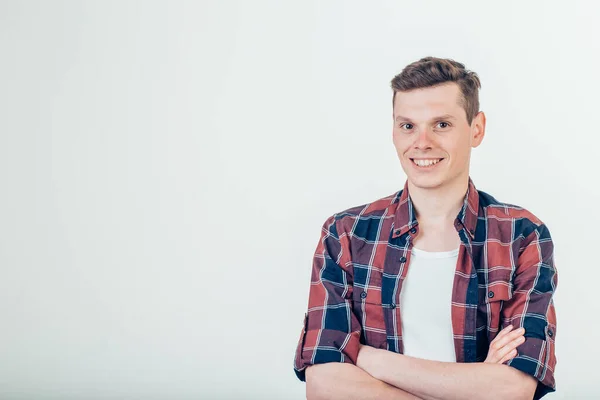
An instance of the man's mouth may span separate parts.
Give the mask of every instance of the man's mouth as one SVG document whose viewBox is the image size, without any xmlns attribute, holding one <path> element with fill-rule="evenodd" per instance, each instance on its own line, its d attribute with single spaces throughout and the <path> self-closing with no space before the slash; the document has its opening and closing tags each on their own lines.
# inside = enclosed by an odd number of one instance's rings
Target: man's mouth
<svg viewBox="0 0 600 400">
<path fill-rule="evenodd" d="M 431 167 L 435 165 L 444 159 L 445 158 L 441 158 L 421 159 L 417 159 L 411 158 L 410 160 L 416 165 L 420 167 Z"/>
</svg>

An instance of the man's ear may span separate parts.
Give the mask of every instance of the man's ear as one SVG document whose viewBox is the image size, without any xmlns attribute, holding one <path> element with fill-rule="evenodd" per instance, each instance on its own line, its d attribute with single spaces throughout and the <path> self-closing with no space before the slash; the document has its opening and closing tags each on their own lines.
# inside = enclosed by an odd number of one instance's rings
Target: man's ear
<svg viewBox="0 0 600 400">
<path fill-rule="evenodd" d="M 472 148 L 478 147 L 481 143 L 485 135 L 485 129 L 486 119 L 485 115 L 483 111 L 479 111 L 473 120 L 471 126 L 472 143 L 471 146 Z"/>
</svg>

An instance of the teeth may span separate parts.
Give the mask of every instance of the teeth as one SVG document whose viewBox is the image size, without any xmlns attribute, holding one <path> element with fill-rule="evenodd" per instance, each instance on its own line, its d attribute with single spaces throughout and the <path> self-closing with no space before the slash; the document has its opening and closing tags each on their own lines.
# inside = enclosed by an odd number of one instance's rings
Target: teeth
<svg viewBox="0 0 600 400">
<path fill-rule="evenodd" d="M 436 164 L 440 161 L 441 161 L 441 159 L 437 159 L 421 160 L 416 160 L 416 159 L 412 161 L 416 164 L 416 165 L 424 167 Z"/>
</svg>

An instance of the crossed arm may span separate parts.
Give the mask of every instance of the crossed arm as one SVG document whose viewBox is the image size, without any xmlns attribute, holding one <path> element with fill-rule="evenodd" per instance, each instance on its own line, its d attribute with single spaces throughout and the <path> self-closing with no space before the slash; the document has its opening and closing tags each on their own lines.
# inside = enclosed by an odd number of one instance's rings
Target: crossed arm
<svg viewBox="0 0 600 400">
<path fill-rule="evenodd" d="M 357 366 L 367 372 L 375 378 L 412 393 L 424 399 L 463 399 L 488 398 L 491 392 L 495 398 L 518 399 L 532 399 L 538 382 L 535 378 L 507 365 L 481 362 L 475 363 L 456 363 L 427 360 L 408 356 L 366 346 L 362 346 L 358 356 Z"/>
<path fill-rule="evenodd" d="M 425 399 L 430 400 L 487 398 L 491 392 L 495 398 L 520 399 L 532 399 L 538 381 L 533 377 L 507 365 L 481 362 L 475 363 L 459 363 L 443 362 L 421 359 L 367 346 L 361 346 L 356 365 L 344 363 L 330 363 L 314 365 L 307 368 L 307 400 L 332 399 Z"/>
<path fill-rule="evenodd" d="M 425 360 L 374 348 L 370 348 L 359 355 L 360 364 L 356 366 L 345 363 L 330 363 L 314 365 L 307 368 L 307 400 L 332 399 L 425 399 L 430 400 L 487 398 L 492 392 L 496 398 L 519 399 L 532 399 L 537 383 L 536 379 L 514 368 L 500 364 L 476 363 L 454 363 Z"/>
</svg>

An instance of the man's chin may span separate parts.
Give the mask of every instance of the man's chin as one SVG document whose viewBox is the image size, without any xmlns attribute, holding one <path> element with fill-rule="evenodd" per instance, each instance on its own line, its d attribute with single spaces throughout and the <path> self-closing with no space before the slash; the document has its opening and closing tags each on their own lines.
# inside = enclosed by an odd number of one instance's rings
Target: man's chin
<svg viewBox="0 0 600 400">
<path fill-rule="evenodd" d="M 429 176 L 417 176 L 419 177 L 412 176 L 408 176 L 407 180 L 408 179 L 412 186 L 417 188 L 424 189 L 433 189 L 441 187 L 445 181 L 441 177 Z"/>
</svg>

